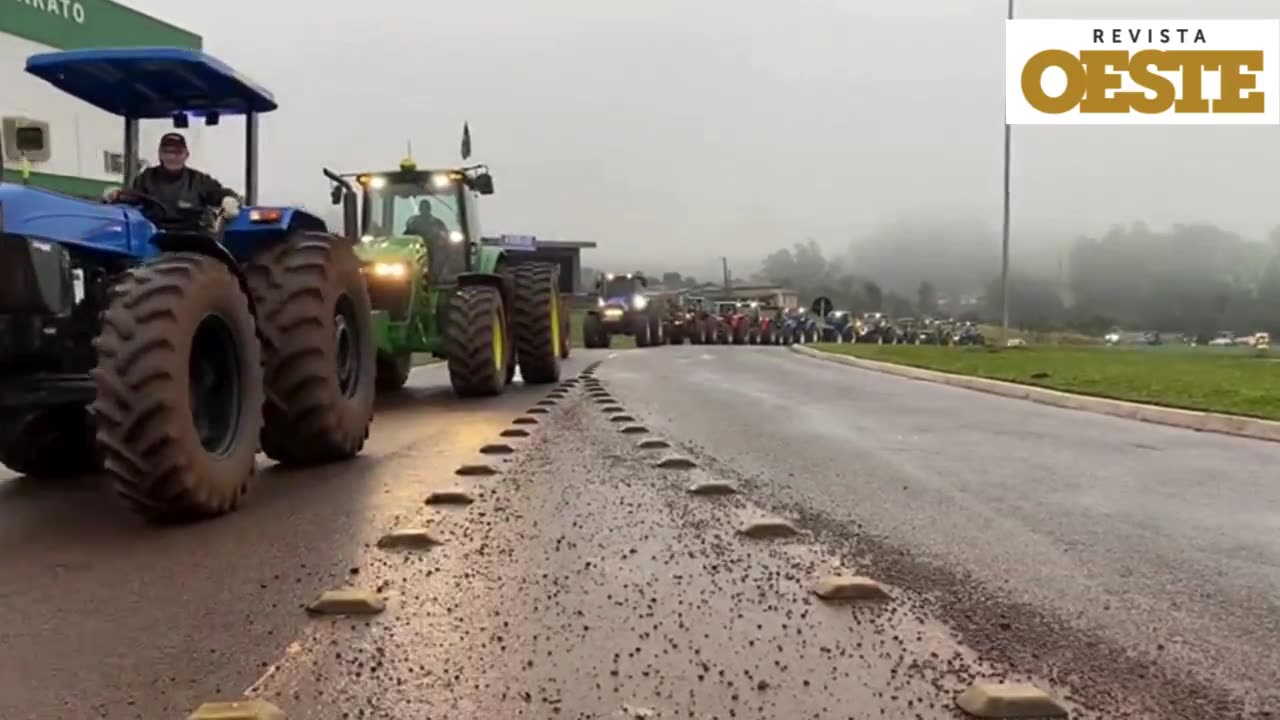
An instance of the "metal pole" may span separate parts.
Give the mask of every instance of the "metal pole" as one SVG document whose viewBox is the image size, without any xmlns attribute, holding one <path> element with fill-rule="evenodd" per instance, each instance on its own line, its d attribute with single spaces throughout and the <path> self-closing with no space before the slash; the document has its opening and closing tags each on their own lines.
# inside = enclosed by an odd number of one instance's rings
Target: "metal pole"
<svg viewBox="0 0 1280 720">
<path fill-rule="evenodd" d="M 720 259 L 722 260 L 723 276 L 723 284 L 726 291 L 730 289 L 731 283 L 727 261 L 727 257 L 722 256 Z"/>
<path fill-rule="evenodd" d="M 259 177 L 259 136 L 258 113 L 250 112 L 245 115 L 246 132 L 245 155 L 245 180 L 244 197 L 246 206 L 257 205 Z"/>
<path fill-rule="evenodd" d="M 1006 111 L 1004 127 L 1003 194 L 1002 251 L 1001 289 L 1002 295 L 1002 333 L 1001 346 L 1007 346 L 1009 335 L 1010 312 L 1009 271 L 1010 213 L 1010 187 L 1011 131 Z M 1014 0 L 1008 0 L 1007 19 L 1012 20 L 1014 16 Z"/>
<path fill-rule="evenodd" d="M 124 155 L 122 183 L 124 187 L 130 187 L 135 177 L 140 173 L 139 150 L 139 121 L 135 118 L 125 118 L 124 133 L 124 145 L 123 149 Z"/>
</svg>

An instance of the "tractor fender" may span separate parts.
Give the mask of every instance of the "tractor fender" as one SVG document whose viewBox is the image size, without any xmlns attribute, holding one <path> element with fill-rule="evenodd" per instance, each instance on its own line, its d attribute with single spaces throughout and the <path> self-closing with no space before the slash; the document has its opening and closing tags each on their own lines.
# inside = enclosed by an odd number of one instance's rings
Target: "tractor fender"
<svg viewBox="0 0 1280 720">
<path fill-rule="evenodd" d="M 512 305 L 514 291 L 511 281 L 507 276 L 496 273 L 470 272 L 457 275 L 458 287 L 488 286 L 497 289 L 501 294 L 506 308 L 508 320 L 510 319 L 510 309 Z"/>
<path fill-rule="evenodd" d="M 269 207 L 258 206 L 242 208 L 238 216 L 225 224 L 223 243 L 233 258 L 243 261 L 247 261 L 267 246 L 282 241 L 295 232 L 314 232 L 332 235 L 320 218 L 302 209 L 285 207 Z M 268 221 L 254 218 L 261 218 L 263 213 L 278 214 L 277 218 Z M 334 240 L 351 241 L 346 238 L 333 235 Z"/>
<path fill-rule="evenodd" d="M 253 296 L 249 288 L 246 275 L 230 250 L 212 238 L 198 233 L 158 232 L 150 240 L 151 244 L 163 252 L 192 252 L 208 256 L 223 263 L 236 279 L 248 303 L 251 314 L 256 318 L 257 314 Z"/>
</svg>

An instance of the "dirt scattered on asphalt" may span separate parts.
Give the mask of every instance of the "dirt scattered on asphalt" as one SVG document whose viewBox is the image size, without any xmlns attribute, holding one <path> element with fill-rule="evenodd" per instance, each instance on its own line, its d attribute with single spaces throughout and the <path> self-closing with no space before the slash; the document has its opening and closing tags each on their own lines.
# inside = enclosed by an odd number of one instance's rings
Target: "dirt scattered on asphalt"
<svg viewBox="0 0 1280 720">
<path fill-rule="evenodd" d="M 450 541 L 426 554 L 372 557 L 362 565 L 361 582 L 374 584 L 388 599 L 387 612 L 375 620 L 351 619 L 316 625 L 301 644 L 304 649 L 286 658 L 256 691 L 287 710 L 291 719 L 336 717 L 626 717 L 630 707 L 645 717 L 751 717 L 778 718 L 888 717 L 925 720 L 959 717 L 953 700 L 969 683 L 990 673 L 936 621 L 897 605 L 829 606 L 810 593 L 814 579 L 843 571 L 839 559 L 800 537 L 755 543 L 735 534 L 742 515 L 762 513 L 741 495 L 707 499 L 688 496 L 689 471 L 663 472 L 586 401 L 572 401 L 499 478 L 476 478 L 483 493 L 467 510 L 442 517 L 425 507 L 405 508 L 405 522 L 444 526 Z"/>
</svg>

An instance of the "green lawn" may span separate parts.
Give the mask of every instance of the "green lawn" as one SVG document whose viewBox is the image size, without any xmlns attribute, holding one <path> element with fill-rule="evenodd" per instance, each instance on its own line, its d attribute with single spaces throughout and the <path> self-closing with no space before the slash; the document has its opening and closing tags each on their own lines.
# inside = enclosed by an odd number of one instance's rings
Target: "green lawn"
<svg viewBox="0 0 1280 720">
<path fill-rule="evenodd" d="M 1017 348 L 1013 349 L 820 344 L 815 349 L 960 374 L 1017 382 L 1077 393 L 1176 407 L 1280 420 L 1280 364 L 1271 358 L 1242 353 L 1225 354 L 1205 348 L 1187 348 L 1185 352 L 1163 352 L 1118 348 Z"/>
</svg>

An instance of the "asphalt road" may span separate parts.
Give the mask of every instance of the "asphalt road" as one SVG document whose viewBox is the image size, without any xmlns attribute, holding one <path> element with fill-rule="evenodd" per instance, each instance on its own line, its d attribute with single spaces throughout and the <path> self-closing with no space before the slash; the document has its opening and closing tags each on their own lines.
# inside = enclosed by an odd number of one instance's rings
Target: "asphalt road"
<svg viewBox="0 0 1280 720">
<path fill-rule="evenodd" d="M 955 694 L 975 678 L 1030 679 L 1069 704 L 1075 718 L 1274 718 L 1279 685 L 1280 493 L 1266 473 L 1280 458 L 1280 446 L 1076 413 L 881 375 L 795 356 L 780 348 L 688 347 L 574 354 L 570 372 L 603 359 L 595 375 L 647 432 L 631 435 L 579 386 L 548 406 L 529 438 L 500 440 L 498 434 L 547 390 L 518 387 L 493 401 L 454 401 L 440 367 L 417 369 L 410 393 L 380 409 L 367 453 L 354 463 L 308 471 L 267 471 L 251 503 L 233 516 L 195 526 L 157 530 L 137 522 L 93 477 L 59 484 L 0 478 L 0 718 L 181 718 L 202 701 L 250 694 L 269 699 L 297 718 L 583 717 L 948 718 Z M 814 579 L 840 568 L 886 582 L 891 602 L 850 608 L 818 602 L 807 590 Z M 302 608 L 324 589 L 373 589 L 387 608 L 372 618 L 309 617 Z M 791 518 L 802 534 L 787 540 L 751 540 L 734 531 L 766 512 Z M 390 551 L 375 546 L 384 532 L 420 525 L 443 544 L 426 550 Z M 427 492 L 453 485 L 472 491 L 476 502 L 464 507 L 425 506 Z M 685 487 L 700 478 L 730 481 L 743 492 L 729 497 L 691 497 Z M 692 458 L 700 467 L 686 471 L 653 467 L 668 452 Z M 494 466 L 492 477 L 456 477 L 455 467 L 478 461 Z M 478 455 L 482 444 L 509 442 L 510 455 Z M 640 450 L 638 439 L 669 439 L 672 449 Z"/>
<path fill-rule="evenodd" d="M 740 477 L 760 503 L 791 515 L 818 531 L 823 541 L 878 577 L 912 591 L 991 661 L 1058 680 L 1082 701 L 1106 710 L 1105 716 L 1203 718 L 1280 717 L 1280 517 L 1280 445 L 1069 411 L 835 365 L 773 348 L 685 347 L 643 356 L 622 354 L 602 369 L 625 401 L 654 427 L 699 449 L 727 475 Z"/>
<path fill-rule="evenodd" d="M 64 718 L 183 718 L 202 701 L 219 696 L 237 696 L 275 662 L 308 622 L 301 609 L 321 588 L 349 578 L 364 544 L 377 537 L 370 518 L 417 508 L 424 487 L 452 484 L 455 465 L 478 461 L 477 449 L 497 436 L 513 416 L 542 396 L 546 389 L 517 386 L 498 398 L 460 402 L 453 397 L 443 365 L 416 368 L 404 395 L 380 405 L 365 453 L 349 463 L 302 471 L 264 470 L 248 505 L 232 515 L 199 525 L 160 529 L 147 526 L 126 510 L 99 476 L 49 482 L 0 475 L 0 719 L 13 720 Z M 574 358 L 565 372 L 576 372 L 587 360 Z"/>
</svg>

